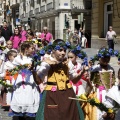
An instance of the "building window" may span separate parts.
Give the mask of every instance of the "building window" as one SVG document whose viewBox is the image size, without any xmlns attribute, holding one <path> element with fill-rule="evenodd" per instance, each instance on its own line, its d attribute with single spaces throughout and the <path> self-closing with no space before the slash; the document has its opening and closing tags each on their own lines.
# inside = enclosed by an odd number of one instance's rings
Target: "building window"
<svg viewBox="0 0 120 120">
<path fill-rule="evenodd" d="M 108 5 L 107 6 L 107 11 L 112 11 L 112 4 Z"/>
</svg>

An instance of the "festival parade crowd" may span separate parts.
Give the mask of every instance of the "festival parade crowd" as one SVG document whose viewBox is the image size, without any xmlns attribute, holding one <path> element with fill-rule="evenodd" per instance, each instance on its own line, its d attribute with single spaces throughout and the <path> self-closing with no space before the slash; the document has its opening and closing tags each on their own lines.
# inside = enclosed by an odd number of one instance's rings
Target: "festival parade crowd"
<svg viewBox="0 0 120 120">
<path fill-rule="evenodd" d="M 47 31 L 47 27 L 43 27 L 43 33 L 38 33 L 34 34 L 31 29 L 26 30 L 22 30 L 22 26 L 20 25 L 14 29 L 14 33 L 13 35 L 7 25 L 4 21 L 4 26 L 0 30 L 0 92 L 1 90 L 0 98 L 0 102 L 1 106 L 9 106 L 9 111 L 8 116 L 12 117 L 13 120 L 115 120 L 118 116 L 120 105 L 120 69 L 118 70 L 117 77 L 115 76 L 115 72 L 112 66 L 109 64 L 111 57 L 117 57 L 119 64 L 120 56 L 120 52 L 111 48 L 101 47 L 97 53 L 89 59 L 80 44 L 74 45 L 71 41 L 67 40 L 65 41 L 59 38 L 53 41 L 52 40 L 52 34 Z M 82 62 L 78 62 L 77 59 L 81 59 Z"/>
</svg>

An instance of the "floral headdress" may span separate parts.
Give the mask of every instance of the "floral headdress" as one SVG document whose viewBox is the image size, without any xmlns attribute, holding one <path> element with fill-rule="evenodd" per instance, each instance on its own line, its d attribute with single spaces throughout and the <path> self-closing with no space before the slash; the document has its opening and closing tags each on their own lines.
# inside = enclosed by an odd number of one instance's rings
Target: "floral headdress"
<svg viewBox="0 0 120 120">
<path fill-rule="evenodd" d="M 72 54 L 73 53 L 80 58 L 83 59 L 88 56 L 87 55 L 84 51 L 83 52 L 80 46 L 79 45 L 77 47 L 75 46 L 74 45 L 71 49 Z"/>
<path fill-rule="evenodd" d="M 77 56 L 83 60 L 82 66 L 83 65 L 88 65 L 88 61 L 86 51 L 85 53 L 79 45 L 77 47 L 75 46 L 71 46 L 71 50 L 70 51 Z"/>
<path fill-rule="evenodd" d="M 60 50 L 61 46 L 62 47 L 65 49 L 70 48 L 70 43 L 69 42 L 63 43 L 65 42 L 52 43 L 50 42 L 49 44 L 36 53 L 34 56 L 35 59 L 39 59 L 40 61 L 40 57 L 45 55 L 45 53 L 51 53 L 53 49 L 54 50 Z"/>
<path fill-rule="evenodd" d="M 62 47 L 65 49 L 72 47 L 71 46 L 69 42 L 63 42 L 61 41 L 57 43 L 53 43 L 52 46 L 53 50 L 60 50 L 61 46 Z"/>
<path fill-rule="evenodd" d="M 116 50 L 114 50 L 110 48 L 111 49 L 106 48 L 102 48 L 102 50 L 101 48 L 95 56 L 90 58 L 90 59 L 94 64 L 94 62 L 99 60 L 99 58 L 102 58 L 114 56 L 118 57 L 119 62 L 120 60 L 120 53 Z"/>
</svg>

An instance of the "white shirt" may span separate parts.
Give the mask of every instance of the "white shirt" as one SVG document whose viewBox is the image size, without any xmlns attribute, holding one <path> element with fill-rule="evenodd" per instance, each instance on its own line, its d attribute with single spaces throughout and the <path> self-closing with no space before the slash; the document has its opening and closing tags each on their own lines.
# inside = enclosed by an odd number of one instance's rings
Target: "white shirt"
<svg viewBox="0 0 120 120">
<path fill-rule="evenodd" d="M 82 47 L 86 48 L 87 38 L 86 37 L 82 37 L 82 42 L 81 47 Z"/>
<path fill-rule="evenodd" d="M 106 40 L 113 40 L 114 38 L 115 35 L 116 37 L 116 32 L 114 31 L 108 31 L 106 35 Z"/>
<path fill-rule="evenodd" d="M 47 77 L 48 73 L 48 72 L 50 68 L 50 65 L 48 63 L 44 62 L 42 62 L 40 66 L 38 71 L 37 72 L 42 81 L 44 81 L 46 75 Z M 70 60 L 68 64 L 69 69 L 68 73 L 69 71 L 69 78 L 72 80 L 75 76 L 76 78 L 76 73 L 74 71 L 74 66 Z M 54 60 L 54 58 L 52 57 L 49 59 Z"/>
</svg>

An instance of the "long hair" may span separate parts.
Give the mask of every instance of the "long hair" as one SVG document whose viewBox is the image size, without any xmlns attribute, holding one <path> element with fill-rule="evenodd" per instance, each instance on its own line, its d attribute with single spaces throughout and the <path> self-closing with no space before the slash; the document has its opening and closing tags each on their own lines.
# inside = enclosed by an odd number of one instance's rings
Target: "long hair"
<svg viewBox="0 0 120 120">
<path fill-rule="evenodd" d="M 18 29 L 19 33 L 18 34 L 19 38 L 22 38 L 22 34 L 21 36 L 19 29 L 17 28 L 14 29 L 14 35 L 13 33 L 12 40 L 13 40 L 16 35 L 15 33 L 15 29 Z"/>
</svg>

